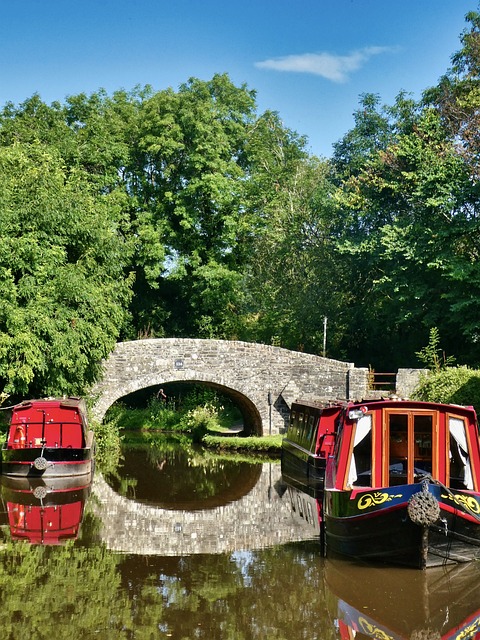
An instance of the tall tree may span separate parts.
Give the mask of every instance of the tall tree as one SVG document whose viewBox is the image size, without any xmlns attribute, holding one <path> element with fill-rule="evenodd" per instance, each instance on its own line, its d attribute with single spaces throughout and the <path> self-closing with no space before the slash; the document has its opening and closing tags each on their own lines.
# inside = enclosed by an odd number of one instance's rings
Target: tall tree
<svg viewBox="0 0 480 640">
<path fill-rule="evenodd" d="M 249 338 L 322 354 L 323 346 L 324 317 L 328 314 L 335 315 L 339 305 L 339 297 L 332 295 L 339 277 L 334 248 L 330 242 L 335 223 L 334 188 L 329 180 L 327 163 L 316 158 L 309 158 L 304 149 L 305 141 L 282 127 L 276 114 L 264 114 L 257 123 L 257 136 L 251 143 L 256 153 L 256 170 L 251 179 L 251 200 L 257 215 L 254 245 L 254 258 L 247 269 L 246 288 L 249 313 L 246 319 L 246 331 Z M 340 321 L 331 325 L 339 330 Z"/>
<path fill-rule="evenodd" d="M 476 322 L 472 306 L 478 296 L 475 254 L 479 253 L 475 241 L 477 222 L 472 213 L 476 208 L 475 188 L 472 184 L 467 166 L 434 111 L 426 105 L 417 117 L 414 124 L 395 137 L 387 148 L 371 158 L 359 174 L 345 184 L 344 197 L 353 213 L 357 212 L 360 219 L 369 221 L 360 234 L 345 243 L 360 257 L 359 270 L 365 274 L 368 305 L 364 306 L 369 321 L 365 326 L 364 345 L 370 354 L 375 358 L 375 344 L 380 347 L 379 360 L 384 367 L 389 361 L 397 365 L 404 364 L 402 354 L 411 360 L 414 353 L 427 342 L 430 327 L 437 326 L 448 351 L 464 361 L 479 357 L 475 345 Z"/>
<path fill-rule="evenodd" d="M 461 35 L 460 40 L 462 45 L 461 49 L 452 56 L 452 66 L 440 80 L 436 86 L 425 91 L 424 96 L 425 102 L 436 107 L 451 138 L 455 143 L 458 150 L 467 163 L 475 180 L 479 179 L 480 153 L 480 121 L 479 98 L 480 76 L 480 13 L 472 11 L 466 15 L 466 19 L 469 24 Z"/>
<path fill-rule="evenodd" d="M 113 194 L 99 196 L 81 170 L 68 170 L 56 149 L 34 142 L 30 144 L 19 143 L 9 147 L 0 147 L 0 294 L 2 301 L 0 309 L 0 385 L 6 392 L 20 394 L 48 394 L 81 393 L 95 380 L 101 361 L 112 349 L 125 319 L 125 311 L 130 295 L 131 282 L 123 276 L 129 257 L 129 248 L 121 232 L 124 202 Z"/>
<path fill-rule="evenodd" d="M 140 233 L 150 242 L 151 262 L 146 261 L 137 272 L 134 312 L 137 326 L 150 326 L 156 335 L 198 335 L 206 337 L 230 337 L 236 333 L 236 307 L 239 294 L 239 274 L 245 256 L 242 245 L 249 232 L 250 221 L 244 203 L 244 193 L 248 167 L 244 147 L 255 113 L 255 95 L 245 87 L 237 87 L 224 75 L 216 75 L 208 82 L 192 79 L 176 92 L 172 90 L 160 91 L 144 102 L 140 114 L 138 153 L 134 170 L 138 177 L 134 190 L 138 205 L 137 222 Z M 163 251 L 166 259 L 160 260 Z"/>
</svg>

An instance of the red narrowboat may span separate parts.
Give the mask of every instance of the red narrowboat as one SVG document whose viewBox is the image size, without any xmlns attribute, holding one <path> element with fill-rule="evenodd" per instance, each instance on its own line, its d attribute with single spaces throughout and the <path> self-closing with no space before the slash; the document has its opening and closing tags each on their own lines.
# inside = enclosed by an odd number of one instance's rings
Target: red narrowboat
<svg viewBox="0 0 480 640">
<path fill-rule="evenodd" d="M 25 401 L 13 407 L 7 440 L 2 449 L 2 464 L 1 471 L 4 476 L 39 478 L 81 476 L 93 474 L 94 456 L 94 433 L 88 427 L 85 404 L 82 399 L 72 397 L 61 399 L 51 398 Z"/>
<path fill-rule="evenodd" d="M 341 403 L 327 408 L 326 421 L 328 425 L 334 424 L 334 447 L 326 462 L 320 521 L 327 554 L 339 554 L 369 561 L 380 561 L 420 568 L 480 559 L 480 449 L 476 413 L 472 407 L 393 399 Z M 322 414 L 317 431 L 322 431 Z"/>
<path fill-rule="evenodd" d="M 282 442 L 281 461 L 282 474 L 287 482 L 309 492 L 323 490 L 326 464 L 328 457 L 333 451 L 335 427 L 339 416 L 337 404 L 331 407 L 311 402 L 298 403 L 292 404 L 288 429 L 285 437 Z"/>
</svg>

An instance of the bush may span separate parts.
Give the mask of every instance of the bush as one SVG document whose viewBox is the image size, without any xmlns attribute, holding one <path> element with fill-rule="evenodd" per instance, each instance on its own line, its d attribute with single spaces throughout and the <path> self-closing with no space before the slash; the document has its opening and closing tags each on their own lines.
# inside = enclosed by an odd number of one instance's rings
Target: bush
<svg viewBox="0 0 480 640">
<path fill-rule="evenodd" d="M 191 434 L 195 442 L 200 442 L 203 436 L 210 430 L 215 429 L 218 425 L 218 412 L 215 406 L 206 403 L 205 405 L 197 407 L 188 411 L 181 417 L 180 430 Z"/>
<path fill-rule="evenodd" d="M 95 457 L 95 461 L 101 471 L 106 474 L 113 472 L 118 466 L 121 456 L 121 449 L 122 437 L 120 434 L 116 423 L 107 421 L 102 423 L 93 421 L 91 426 L 95 434 L 95 444 L 96 450 Z"/>
<path fill-rule="evenodd" d="M 419 384 L 414 393 L 412 398 L 420 400 L 450 404 L 457 404 L 466 406 L 473 405 L 478 414 L 480 411 L 480 371 L 471 369 L 465 366 L 458 367 L 448 367 L 444 369 L 427 373 L 421 377 Z"/>
</svg>

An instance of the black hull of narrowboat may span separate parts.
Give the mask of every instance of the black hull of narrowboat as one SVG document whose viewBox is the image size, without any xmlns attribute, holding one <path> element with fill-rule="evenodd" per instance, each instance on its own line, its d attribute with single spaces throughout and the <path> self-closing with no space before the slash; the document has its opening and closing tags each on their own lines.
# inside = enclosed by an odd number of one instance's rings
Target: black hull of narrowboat
<svg viewBox="0 0 480 640">
<path fill-rule="evenodd" d="M 453 507 L 451 503 L 441 502 L 439 487 L 434 487 L 439 504 L 440 514 L 436 521 L 428 525 L 417 524 L 411 520 L 408 511 L 408 503 L 404 502 L 387 507 L 383 506 L 369 513 L 336 516 L 331 510 L 325 514 L 325 537 L 327 554 L 337 554 L 369 561 L 388 563 L 423 569 L 453 563 L 461 563 L 480 559 L 480 522 L 459 505 Z"/>
<path fill-rule="evenodd" d="M 1 472 L 3 476 L 23 478 L 60 478 L 92 475 L 93 470 L 93 455 L 92 448 L 77 449 L 49 448 L 33 448 L 9 449 L 3 448 L 2 453 L 2 461 Z"/>
<path fill-rule="evenodd" d="M 285 439 L 282 444 L 281 461 L 281 466 L 282 474 L 286 480 L 300 488 L 312 489 L 318 491 L 322 491 L 324 486 L 326 462 L 326 458 L 319 457 L 291 442 Z"/>
</svg>

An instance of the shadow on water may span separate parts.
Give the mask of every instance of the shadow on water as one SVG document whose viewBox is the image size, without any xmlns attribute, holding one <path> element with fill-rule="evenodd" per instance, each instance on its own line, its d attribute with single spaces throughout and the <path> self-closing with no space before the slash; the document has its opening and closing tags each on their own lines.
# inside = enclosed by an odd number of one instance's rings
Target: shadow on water
<svg viewBox="0 0 480 640">
<path fill-rule="evenodd" d="M 198 454 L 168 454 L 168 465 L 158 470 L 155 465 L 163 458 L 138 450 L 125 453 L 125 467 L 116 483 L 127 491 L 124 496 L 98 474 L 85 505 L 85 516 L 77 537 L 52 546 L 16 541 L 10 533 L 6 500 L 12 497 L 20 503 L 19 495 L 4 487 L 0 556 L 0 623 L 4 639 L 76 637 L 129 640 L 148 638 L 198 638 L 202 640 L 262 640 L 269 638 L 298 640 L 467 640 L 480 637 L 480 565 L 472 563 L 424 571 L 360 565 L 354 562 L 321 558 L 314 505 L 307 496 L 291 492 L 282 481 L 279 465 L 236 463 L 218 467 L 218 460 L 199 462 Z M 47 496 L 28 494 L 25 507 L 38 506 L 39 496 L 45 506 L 54 507 L 54 490 Z M 200 482 L 204 474 L 210 482 L 189 496 L 188 492 Z M 168 493 L 179 484 L 183 487 L 171 498 Z M 134 491 L 130 479 L 136 479 Z"/>
</svg>

